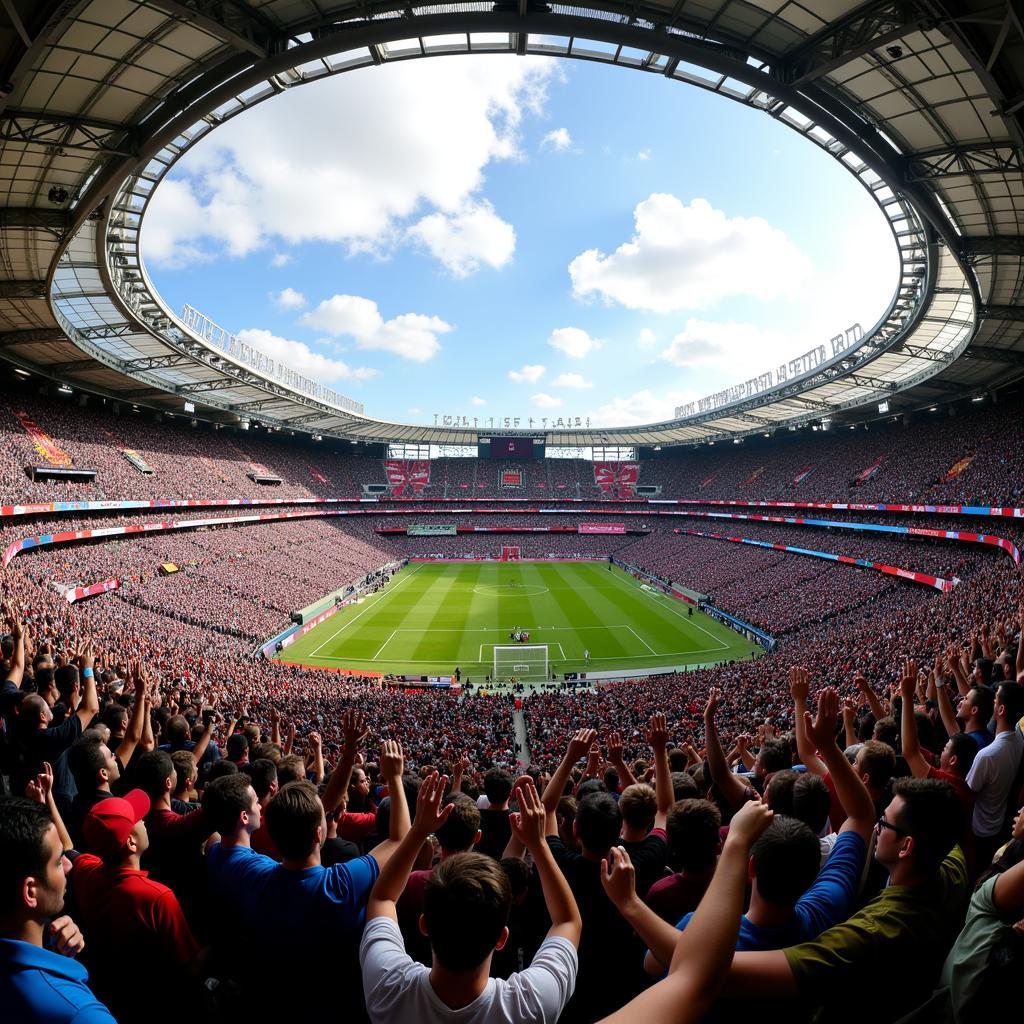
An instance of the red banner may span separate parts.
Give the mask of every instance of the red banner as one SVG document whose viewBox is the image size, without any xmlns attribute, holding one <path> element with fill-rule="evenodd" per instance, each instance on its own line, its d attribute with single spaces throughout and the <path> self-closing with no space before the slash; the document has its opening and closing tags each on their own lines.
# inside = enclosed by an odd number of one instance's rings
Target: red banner
<svg viewBox="0 0 1024 1024">
<path fill-rule="evenodd" d="M 763 474 L 765 467 L 761 466 L 754 471 L 745 481 L 745 485 L 749 485 L 753 483 Z"/>
<path fill-rule="evenodd" d="M 625 523 L 579 523 L 577 529 L 578 534 L 626 534 Z"/>
<path fill-rule="evenodd" d="M 796 487 L 805 479 L 810 475 L 814 467 L 809 465 L 803 468 L 798 475 L 793 480 L 791 486 Z"/>
<path fill-rule="evenodd" d="M 718 474 L 717 471 L 701 481 L 699 489 L 703 490 L 706 487 L 714 481 Z"/>
<path fill-rule="evenodd" d="M 317 482 L 329 486 L 331 485 L 331 481 L 318 471 L 314 466 L 310 465 L 309 467 L 311 475 Z"/>
<path fill-rule="evenodd" d="M 516 470 L 512 471 L 502 471 L 502 486 L 509 487 L 518 487 L 522 485 L 522 475 L 521 471 Z"/>
<path fill-rule="evenodd" d="M 23 428 L 31 437 L 36 451 L 53 466 L 71 467 L 73 463 L 71 457 L 59 447 L 45 431 L 29 418 L 27 413 L 22 410 L 17 410 L 13 413 Z"/>
<path fill-rule="evenodd" d="M 975 456 L 971 455 L 962 459 L 953 465 L 941 479 L 943 483 L 948 482 L 956 478 L 964 472 L 974 460 Z"/>
<path fill-rule="evenodd" d="M 880 467 L 882 461 L 882 457 L 879 458 L 855 477 L 853 484 L 858 486 L 871 479 L 877 472 Z"/>
<path fill-rule="evenodd" d="M 384 462 L 387 479 L 392 488 L 392 496 L 401 497 L 408 490 L 419 496 L 430 481 L 430 460 L 411 460 L 389 459 Z"/>
<path fill-rule="evenodd" d="M 594 462 L 594 481 L 603 493 L 612 496 L 623 498 L 630 498 L 635 496 L 635 486 L 638 480 L 640 469 L 640 462 Z"/>
<path fill-rule="evenodd" d="M 71 588 L 65 591 L 63 595 L 66 601 L 70 603 L 89 597 L 114 590 L 119 588 L 119 580 L 115 578 L 110 578 L 85 587 Z"/>
</svg>

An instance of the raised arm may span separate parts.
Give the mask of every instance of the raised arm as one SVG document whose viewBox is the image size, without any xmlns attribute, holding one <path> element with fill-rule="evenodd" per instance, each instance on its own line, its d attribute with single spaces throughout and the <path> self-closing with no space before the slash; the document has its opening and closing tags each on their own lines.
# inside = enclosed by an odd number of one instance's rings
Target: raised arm
<svg viewBox="0 0 1024 1024">
<path fill-rule="evenodd" d="M 93 719 L 99 711 L 99 702 L 95 679 L 95 658 L 94 647 L 90 639 L 82 650 L 80 657 L 81 664 L 80 673 L 82 680 L 82 698 L 78 708 L 75 712 L 79 719 L 83 730 L 89 727 Z"/>
<path fill-rule="evenodd" d="M 875 691 L 863 674 L 859 672 L 855 675 L 854 684 L 858 690 L 865 698 L 872 714 L 878 720 L 886 716 L 886 711 L 880 699 Z"/>
<path fill-rule="evenodd" d="M 343 795 L 347 793 L 359 747 L 366 737 L 366 717 L 363 713 L 347 708 L 341 715 L 341 723 L 344 739 L 344 746 L 341 756 L 330 777 L 322 798 L 325 811 L 328 815 L 333 812 L 341 802 Z"/>
<path fill-rule="evenodd" d="M 622 787 L 625 788 L 636 783 L 637 779 L 630 768 L 625 762 L 623 754 L 624 746 L 620 732 L 613 731 L 608 734 L 607 743 L 607 756 L 620 780 Z"/>
<path fill-rule="evenodd" d="M 745 802 L 747 794 L 747 788 L 738 776 L 730 772 L 719 738 L 715 718 L 717 711 L 720 692 L 717 688 L 711 688 L 704 714 L 707 759 L 712 780 L 723 798 L 730 807 L 735 809 Z"/>
<path fill-rule="evenodd" d="M 19 688 L 22 684 L 26 662 L 26 652 L 24 627 L 20 616 L 11 602 L 4 602 L 3 608 L 13 639 L 13 648 L 11 664 L 6 677 L 6 681 Z"/>
<path fill-rule="evenodd" d="M 605 1019 L 605 1024 L 688 1024 L 701 1020 L 711 1007 L 727 975 L 734 953 L 742 913 L 750 848 L 772 821 L 772 812 L 759 801 L 749 801 L 734 817 L 712 881 L 688 927 L 676 936 L 676 945 L 667 977 L 638 996 L 620 1010 Z"/>
<path fill-rule="evenodd" d="M 952 737 L 959 734 L 962 730 L 954 708 L 950 699 L 946 682 L 940 676 L 936 681 L 935 688 L 936 692 L 935 697 L 941 720 L 948 736 Z M 956 664 L 956 655 L 952 657 L 947 656 L 946 664 L 950 671 L 954 671 L 952 666 Z"/>
<path fill-rule="evenodd" d="M 148 681 L 139 661 L 132 661 L 130 671 L 134 689 L 134 701 L 123 739 L 117 748 L 116 753 L 123 765 L 127 766 L 143 737 L 146 714 L 146 697 Z"/>
<path fill-rule="evenodd" d="M 967 672 L 963 663 L 963 652 L 954 644 L 947 649 L 947 666 L 954 677 L 960 696 L 966 696 L 970 689 L 970 683 Z"/>
<path fill-rule="evenodd" d="M 197 765 L 199 764 L 210 744 L 215 727 L 215 715 L 212 708 L 202 710 L 203 722 L 204 727 L 202 735 L 191 752 L 193 758 Z"/>
<path fill-rule="evenodd" d="M 67 851 L 73 849 L 73 843 L 64 823 L 55 801 L 53 793 L 53 785 L 54 779 L 52 766 L 45 761 L 42 766 L 44 771 L 37 775 L 34 781 L 28 783 L 25 794 L 29 799 L 37 801 L 45 806 L 55 827 L 62 846 L 62 850 Z"/>
<path fill-rule="evenodd" d="M 839 800 L 848 816 L 840 831 L 857 831 L 867 843 L 870 839 L 876 818 L 874 804 L 866 787 L 836 742 L 836 725 L 840 702 L 838 691 L 833 687 L 825 687 L 819 695 L 817 715 L 812 721 L 810 713 L 805 711 L 804 722 L 809 738 L 815 745 L 827 767 Z"/>
<path fill-rule="evenodd" d="M 656 812 L 654 823 L 654 828 L 665 828 L 668 814 L 675 802 L 667 749 L 668 733 L 665 714 L 655 714 L 651 716 L 646 738 L 652 750 L 652 758 L 655 768 Z"/>
<path fill-rule="evenodd" d="M 558 867 L 545 837 L 547 812 L 530 776 L 521 776 L 516 783 L 513 795 L 521 810 L 510 815 L 510 824 L 514 836 L 530 853 L 540 881 L 545 902 L 552 924 L 548 932 L 549 937 L 560 936 L 578 946 L 582 927 L 582 920 L 568 881 Z"/>
<path fill-rule="evenodd" d="M 410 816 L 403 783 L 404 757 L 401 744 L 394 740 L 386 740 L 381 742 L 380 755 L 380 772 L 388 786 L 390 798 L 389 837 L 370 851 L 370 856 L 374 858 L 382 868 L 392 858 L 410 830 Z"/>
<path fill-rule="evenodd" d="M 570 740 L 565 755 L 544 791 L 542 801 L 546 814 L 546 835 L 557 835 L 557 826 L 556 811 L 558 803 L 562 796 L 573 767 L 588 751 L 596 736 L 596 730 L 584 728 L 577 730 Z"/>
<path fill-rule="evenodd" d="M 805 724 L 805 717 L 809 692 L 809 672 L 804 667 L 792 666 L 789 675 L 789 687 L 794 706 L 794 730 L 797 746 L 797 753 L 809 773 L 822 776 L 826 773 L 826 768 L 816 754 L 814 745 L 808 736 Z"/>
<path fill-rule="evenodd" d="M 926 778 L 930 768 L 921 751 L 914 710 L 914 695 L 918 664 L 910 659 L 905 659 L 900 680 L 900 691 L 902 700 L 901 717 L 901 746 L 902 754 L 915 778 Z"/>
<path fill-rule="evenodd" d="M 451 792 L 452 794 L 461 793 L 463 780 L 465 773 L 471 766 L 471 761 L 467 753 L 463 753 L 459 760 L 454 764 L 453 769 Z"/>
<path fill-rule="evenodd" d="M 403 837 L 396 845 L 393 853 L 381 865 L 380 873 L 369 898 L 366 915 L 367 919 L 386 917 L 397 922 L 396 904 L 404 889 L 422 846 L 427 837 L 444 823 L 451 812 L 452 804 L 442 806 L 448 779 L 435 771 L 421 784 L 417 797 L 417 811 L 414 824 L 408 827 Z M 392 791 L 392 823 L 400 802 L 403 818 L 408 822 L 408 809 L 403 788 L 399 782 L 396 792 Z"/>
<path fill-rule="evenodd" d="M 325 774 L 322 741 L 321 736 L 316 732 L 311 732 L 308 737 L 309 748 L 312 755 L 313 761 L 312 769 L 315 776 L 315 780 L 317 785 L 323 782 Z"/>
</svg>

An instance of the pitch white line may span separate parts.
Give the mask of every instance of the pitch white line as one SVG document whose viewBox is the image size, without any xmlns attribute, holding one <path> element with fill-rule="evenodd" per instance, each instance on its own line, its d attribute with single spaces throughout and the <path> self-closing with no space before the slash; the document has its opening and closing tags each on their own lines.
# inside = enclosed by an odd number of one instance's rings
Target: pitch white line
<svg viewBox="0 0 1024 1024">
<path fill-rule="evenodd" d="M 656 651 L 631 627 L 627 625 L 624 628 L 628 629 L 651 653 L 653 655 L 658 656 Z"/>
<path fill-rule="evenodd" d="M 376 660 L 380 656 L 382 652 L 394 637 L 398 631 L 397 629 L 392 631 L 392 632 L 389 636 L 381 646 L 373 657 L 373 660 Z"/>
<path fill-rule="evenodd" d="M 314 657 L 339 634 L 379 602 L 375 601 L 351 618 L 346 620 L 329 638 L 311 653 L 308 657 Z M 421 570 L 426 563 L 421 563 L 403 580 L 396 584 L 394 588 L 380 592 L 380 596 L 393 593 L 413 576 Z"/>
</svg>

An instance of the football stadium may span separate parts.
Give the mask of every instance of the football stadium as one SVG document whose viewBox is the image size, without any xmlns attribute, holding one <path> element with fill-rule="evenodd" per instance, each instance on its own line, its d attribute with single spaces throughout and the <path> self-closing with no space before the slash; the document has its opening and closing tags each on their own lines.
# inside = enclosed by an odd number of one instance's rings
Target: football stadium
<svg viewBox="0 0 1024 1024">
<path fill-rule="evenodd" d="M 264 1021 L 693 1022 L 768 1013 L 817 1022 L 993 1022 L 1016 1003 L 1024 894 L 1024 22 L 1017 2 L 684 0 L 352 3 L 347 0 L 2 0 L 0 18 L 0 1020 L 23 1024 Z"/>
</svg>

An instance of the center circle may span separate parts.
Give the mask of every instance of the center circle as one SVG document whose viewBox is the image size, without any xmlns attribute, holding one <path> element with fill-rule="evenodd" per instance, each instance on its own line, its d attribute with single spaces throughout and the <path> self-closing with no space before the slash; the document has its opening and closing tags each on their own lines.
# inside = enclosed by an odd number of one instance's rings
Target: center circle
<svg viewBox="0 0 1024 1024">
<path fill-rule="evenodd" d="M 497 584 L 493 585 L 478 585 L 473 588 L 473 592 L 485 596 L 499 597 L 504 596 L 514 596 L 527 597 L 538 596 L 549 591 L 547 587 L 536 585 L 523 585 L 515 586 L 508 584 Z"/>
</svg>

